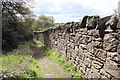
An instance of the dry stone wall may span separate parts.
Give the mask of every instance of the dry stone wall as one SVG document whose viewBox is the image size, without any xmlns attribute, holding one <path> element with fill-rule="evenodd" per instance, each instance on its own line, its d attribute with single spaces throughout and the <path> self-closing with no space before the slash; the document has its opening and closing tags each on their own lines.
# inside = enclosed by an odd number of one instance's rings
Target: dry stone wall
<svg viewBox="0 0 120 80">
<path fill-rule="evenodd" d="M 40 40 L 45 44 L 50 47 L 57 52 L 62 54 L 65 58 L 67 60 L 71 63 L 75 65 L 77 68 L 77 70 L 79 70 L 83 73 L 85 78 L 107 78 L 109 79 L 120 78 L 120 20 L 113 16 L 108 16 L 103 18 L 99 18 L 99 16 L 85 16 L 82 22 L 69 22 L 62 26 L 60 26 L 56 28 L 41 32 L 36 32 L 34 33 L 36 38 L 39 40 Z"/>
</svg>

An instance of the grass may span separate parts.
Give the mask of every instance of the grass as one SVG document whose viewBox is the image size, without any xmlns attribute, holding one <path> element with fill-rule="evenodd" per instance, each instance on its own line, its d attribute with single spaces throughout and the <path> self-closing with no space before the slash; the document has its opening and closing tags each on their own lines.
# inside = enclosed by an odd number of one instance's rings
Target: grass
<svg viewBox="0 0 120 80">
<path fill-rule="evenodd" d="M 71 64 L 66 60 L 65 59 L 62 55 L 61 57 L 61 54 L 54 51 L 50 48 L 46 47 L 44 44 L 39 41 L 41 45 L 43 52 L 45 55 L 46 56 L 51 60 L 55 62 L 56 62 L 61 65 L 61 67 L 70 72 L 72 78 L 82 78 L 83 74 L 82 73 L 77 71 L 77 68 L 73 65 Z"/>
<path fill-rule="evenodd" d="M 32 41 L 25 41 L 27 42 L 22 42 L 18 47 L 18 48 L 13 50 L 13 51 L 5 53 L 5 54 L 10 55 L 14 55 L 12 54 L 17 55 L 23 55 L 27 56 L 25 55 L 30 56 L 32 55 L 32 49 L 36 46 L 34 42 Z M 4 53 L 3 52 L 3 54 L 4 54 Z"/>
<path fill-rule="evenodd" d="M 42 76 L 40 72 L 40 68 L 38 62 L 38 61 L 31 57 L 32 52 L 32 48 L 35 46 L 33 42 L 29 41 L 27 42 L 25 42 L 20 45 L 19 45 L 18 49 L 16 49 L 11 52 L 5 53 L 8 55 L 2 55 L 2 57 L 0 57 L 1 62 L 2 66 L 1 72 L 0 75 L 2 78 L 42 78 Z"/>
</svg>

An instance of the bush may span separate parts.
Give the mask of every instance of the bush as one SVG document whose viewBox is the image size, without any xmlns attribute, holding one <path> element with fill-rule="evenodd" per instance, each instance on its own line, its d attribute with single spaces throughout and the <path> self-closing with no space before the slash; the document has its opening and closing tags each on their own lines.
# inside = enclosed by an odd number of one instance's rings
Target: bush
<svg viewBox="0 0 120 80">
<path fill-rule="evenodd" d="M 24 5 L 26 4 L 20 4 L 22 3 L 12 0 L 2 0 L 2 50 L 6 51 L 10 51 L 16 48 L 17 48 L 17 47 L 21 42 L 32 39 L 33 35 L 32 36 L 31 25 L 34 19 L 34 16 L 30 10 L 27 6 Z"/>
<path fill-rule="evenodd" d="M 54 24 L 54 20 L 52 16 L 48 16 L 42 15 L 37 18 L 39 19 L 34 20 L 32 27 L 32 30 L 35 31 L 39 31 L 48 29 L 52 27 L 54 27 L 55 23 Z"/>
</svg>

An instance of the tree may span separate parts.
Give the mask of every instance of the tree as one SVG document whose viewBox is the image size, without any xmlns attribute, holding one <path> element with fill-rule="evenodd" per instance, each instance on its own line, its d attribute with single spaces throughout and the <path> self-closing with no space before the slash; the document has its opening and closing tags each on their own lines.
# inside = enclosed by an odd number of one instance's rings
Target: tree
<svg viewBox="0 0 120 80">
<path fill-rule="evenodd" d="M 17 2 L 13 0 L 2 0 L 2 50 L 3 50 L 7 51 L 17 47 L 17 45 L 21 42 L 25 40 L 31 39 L 32 37 L 31 29 L 31 25 L 34 19 L 34 16 L 29 8 L 29 7 L 26 6 L 25 2 L 21 0 L 21 2 Z"/>
<path fill-rule="evenodd" d="M 55 24 L 54 25 L 54 20 L 52 16 L 48 16 L 43 15 L 39 16 L 36 20 L 34 20 L 32 27 L 32 29 L 36 31 L 40 30 L 47 29 L 54 26 Z"/>
</svg>

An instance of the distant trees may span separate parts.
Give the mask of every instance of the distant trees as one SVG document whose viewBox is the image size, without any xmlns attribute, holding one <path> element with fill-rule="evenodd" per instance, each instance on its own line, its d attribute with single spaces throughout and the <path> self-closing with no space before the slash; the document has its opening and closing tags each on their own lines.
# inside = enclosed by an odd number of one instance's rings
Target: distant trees
<svg viewBox="0 0 120 80">
<path fill-rule="evenodd" d="M 48 16 L 43 15 L 39 16 L 36 20 L 35 19 L 32 26 L 32 30 L 35 31 L 37 31 L 47 29 L 54 26 L 55 24 L 54 25 L 54 20 L 52 16 Z"/>
<path fill-rule="evenodd" d="M 33 16 L 31 9 L 30 11 L 29 7 L 26 6 L 25 2 L 21 0 L 21 2 L 18 2 L 14 0 L 2 0 L 2 49 L 5 50 L 11 50 L 12 48 L 16 48 L 19 43 L 25 40 L 28 40 L 32 38 L 31 26 L 34 19 L 34 14 Z"/>
</svg>

